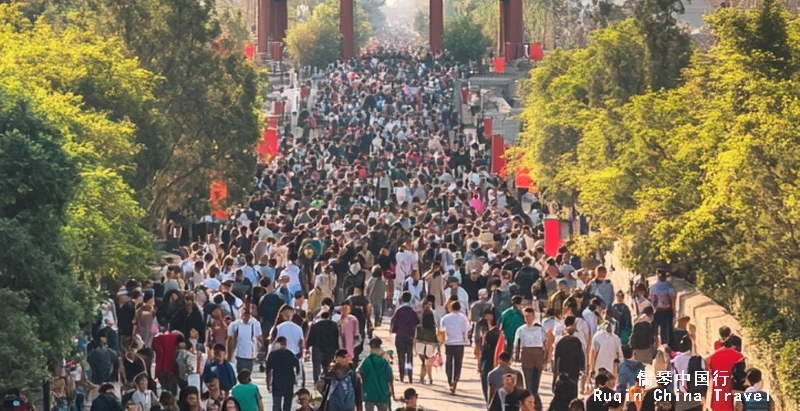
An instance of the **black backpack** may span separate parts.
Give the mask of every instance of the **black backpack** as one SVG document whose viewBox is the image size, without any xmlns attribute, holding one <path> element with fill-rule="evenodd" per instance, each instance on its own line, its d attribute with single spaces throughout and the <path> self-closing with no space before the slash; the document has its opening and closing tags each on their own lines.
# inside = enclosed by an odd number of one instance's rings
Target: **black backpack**
<svg viewBox="0 0 800 411">
<path fill-rule="evenodd" d="M 630 341 L 630 344 L 633 349 L 648 349 L 653 347 L 653 328 L 651 323 L 647 321 L 640 321 L 634 325 Z"/>
<path fill-rule="evenodd" d="M 687 393 L 706 395 L 708 388 L 708 384 L 704 385 L 698 385 L 695 377 L 698 372 L 705 372 L 705 363 L 702 357 L 698 355 L 695 355 L 690 357 L 687 368 L 687 373 L 689 377 L 686 384 Z"/>
<path fill-rule="evenodd" d="M 744 359 L 734 365 L 731 372 L 731 386 L 732 390 L 743 391 L 747 388 L 746 385 L 746 377 L 747 373 Z"/>
</svg>

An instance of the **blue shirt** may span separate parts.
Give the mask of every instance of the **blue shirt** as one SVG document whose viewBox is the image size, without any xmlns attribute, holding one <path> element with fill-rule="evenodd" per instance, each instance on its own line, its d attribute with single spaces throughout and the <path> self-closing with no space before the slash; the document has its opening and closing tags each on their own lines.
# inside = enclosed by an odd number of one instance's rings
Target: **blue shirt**
<svg viewBox="0 0 800 411">
<path fill-rule="evenodd" d="M 638 361 L 625 359 L 619 364 L 618 371 L 618 378 L 616 388 L 616 392 L 625 393 L 628 389 L 636 384 L 639 373 L 645 369 L 644 365 Z"/>
<path fill-rule="evenodd" d="M 650 287 L 650 299 L 655 310 L 661 310 L 672 309 L 672 302 L 675 296 L 675 291 L 673 285 L 666 281 L 658 281 Z"/>
</svg>

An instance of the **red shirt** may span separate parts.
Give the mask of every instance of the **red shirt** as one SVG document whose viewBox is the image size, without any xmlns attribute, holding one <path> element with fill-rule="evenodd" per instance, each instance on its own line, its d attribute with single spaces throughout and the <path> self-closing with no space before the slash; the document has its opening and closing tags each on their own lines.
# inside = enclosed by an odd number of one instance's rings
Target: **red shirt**
<svg viewBox="0 0 800 411">
<path fill-rule="evenodd" d="M 179 336 L 175 333 L 170 332 L 157 335 L 153 340 L 152 347 L 156 357 L 156 376 L 163 374 L 174 374 L 176 366 L 176 355 L 178 344 Z"/>
<path fill-rule="evenodd" d="M 711 407 L 712 411 L 733 411 L 734 407 L 733 395 L 726 399 L 726 394 L 731 393 L 732 379 L 732 370 L 735 364 L 743 360 L 743 355 L 733 348 L 727 348 L 723 347 L 709 357 L 709 382 L 711 386 Z M 715 371 L 717 373 L 716 384 L 714 376 Z M 715 392 L 716 389 L 721 389 L 719 393 Z"/>
</svg>

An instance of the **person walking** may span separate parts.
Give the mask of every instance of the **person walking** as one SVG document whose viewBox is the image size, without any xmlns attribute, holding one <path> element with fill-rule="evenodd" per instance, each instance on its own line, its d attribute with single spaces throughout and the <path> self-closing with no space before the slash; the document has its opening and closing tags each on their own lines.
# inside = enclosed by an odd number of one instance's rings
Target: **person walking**
<svg viewBox="0 0 800 411">
<path fill-rule="evenodd" d="M 521 310 L 522 296 L 516 295 L 511 298 L 512 306 L 504 311 L 500 317 L 499 323 L 500 328 L 504 335 L 506 343 L 506 352 L 513 353 L 515 336 L 518 328 L 525 324 L 525 319 Z"/>
<path fill-rule="evenodd" d="M 258 351 L 261 334 L 261 325 L 252 318 L 249 310 L 245 310 L 242 314 L 241 319 L 235 321 L 230 324 L 228 328 L 228 351 L 232 353 L 236 359 L 236 366 L 237 374 L 241 374 L 242 370 L 248 370 L 252 371 L 253 365 Z"/>
<path fill-rule="evenodd" d="M 264 411 L 263 401 L 258 388 L 251 380 L 251 371 L 248 369 L 243 369 L 238 376 L 238 384 L 234 387 L 231 393 L 232 397 L 240 404 L 240 411 Z"/>
<path fill-rule="evenodd" d="M 538 393 L 540 378 L 546 362 L 546 352 L 545 345 L 547 341 L 547 336 L 545 331 L 541 325 L 536 321 L 536 313 L 533 308 L 529 307 L 525 309 L 525 324 L 517 329 L 514 340 L 515 354 L 514 356 L 517 361 L 521 362 L 527 390 L 534 395 L 537 407 L 541 408 L 541 401 Z"/>
<path fill-rule="evenodd" d="M 433 309 L 434 299 L 430 297 L 423 306 L 421 322 L 417 327 L 415 349 L 421 361 L 420 378 L 420 382 L 424 385 L 426 373 L 428 377 L 429 384 L 433 384 L 432 376 L 433 364 L 430 362 L 435 356 L 440 355 L 440 350 L 437 335 L 437 326 L 435 316 Z"/>
<path fill-rule="evenodd" d="M 331 320 L 331 313 L 325 309 L 320 315 L 320 320 L 311 325 L 309 332 L 306 351 L 311 351 L 312 371 L 313 381 L 316 385 L 322 372 L 326 372 L 334 357 L 335 352 L 339 349 L 339 328 L 337 324 Z"/>
<path fill-rule="evenodd" d="M 412 305 L 412 295 L 408 292 L 404 292 L 401 297 L 402 304 L 395 312 L 391 320 L 391 331 L 395 336 L 395 346 L 398 356 L 398 364 L 400 379 L 403 383 L 409 364 L 412 371 L 408 376 L 409 383 L 413 381 L 413 352 L 416 329 L 419 324 L 419 318 Z"/>
<path fill-rule="evenodd" d="M 658 281 L 650 287 L 650 299 L 655 311 L 653 319 L 653 325 L 657 327 L 660 338 L 660 344 L 672 345 L 673 332 L 675 309 L 676 307 L 675 302 L 676 294 L 673 286 L 667 279 L 669 274 L 663 270 L 657 270 Z"/>
<path fill-rule="evenodd" d="M 451 394 L 455 395 L 459 379 L 460 379 L 464 353 L 464 347 L 469 344 L 468 339 L 468 334 L 470 326 L 468 319 L 461 311 L 462 307 L 459 301 L 456 301 L 451 304 L 451 312 L 442 318 L 440 328 L 440 340 L 444 340 L 445 345 L 446 363 L 446 372 Z"/>
<path fill-rule="evenodd" d="M 582 343 L 575 335 L 574 318 L 572 322 L 564 321 L 569 324 L 565 330 L 566 334 L 556 344 L 554 354 L 553 374 L 558 375 L 565 373 L 572 381 L 577 391 L 577 389 L 581 373 L 585 370 L 586 364 L 586 360 Z M 572 398 L 576 398 L 578 394 L 576 390 Z"/>
<path fill-rule="evenodd" d="M 389 411 L 391 406 L 391 400 L 394 396 L 393 376 L 389 362 L 383 357 L 382 340 L 376 337 L 369 341 L 370 353 L 361 363 L 359 370 L 363 384 L 363 398 L 365 402 L 365 411 Z"/>
<path fill-rule="evenodd" d="M 281 336 L 276 339 L 272 350 L 266 360 L 266 384 L 268 391 L 272 394 L 273 406 L 273 411 L 290 411 L 292 406 L 292 399 L 294 395 L 294 386 L 298 375 L 300 375 L 300 369 L 301 365 L 294 353 L 287 348 L 287 341 L 285 337 Z"/>
</svg>

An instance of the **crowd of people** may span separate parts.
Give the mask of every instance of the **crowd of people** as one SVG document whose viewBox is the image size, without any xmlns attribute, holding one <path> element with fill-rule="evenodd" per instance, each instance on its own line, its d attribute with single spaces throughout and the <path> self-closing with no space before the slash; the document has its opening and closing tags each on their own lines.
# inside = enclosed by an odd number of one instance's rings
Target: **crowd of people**
<svg viewBox="0 0 800 411">
<path fill-rule="evenodd" d="M 552 391 L 549 410 L 695 411 L 703 408 L 701 401 L 659 400 L 661 392 L 707 393 L 696 381 L 678 381 L 678 375 L 706 371 L 714 375 L 731 373 L 727 383 L 711 378 L 714 389 L 760 391 L 758 370 L 742 370 L 741 340 L 724 329 L 721 347 L 707 359 L 696 355 L 685 318 L 675 319 L 675 292 L 663 271 L 655 284 L 635 283 L 629 293 L 614 288 L 603 265 L 586 266 L 564 246 L 552 257 L 544 253 L 541 217 L 547 213 L 534 193 L 513 189 L 489 171 L 491 144 L 483 135 L 480 120 L 469 133 L 462 122 L 456 69 L 445 57 L 410 47 L 373 45 L 361 58 L 333 63 L 307 88 L 298 121 L 284 128 L 278 153 L 259 169 L 253 199 L 220 230 L 181 249 L 181 261 L 170 261 L 157 279 L 129 282 L 117 292 L 111 311 L 97 324 L 85 349 L 87 367 L 81 375 L 86 406 L 94 410 L 264 411 L 264 403 L 254 380 L 264 378 L 275 410 L 387 411 L 396 397 L 395 381 L 405 384 L 403 410 L 418 410 L 416 385 L 441 384 L 456 396 L 469 350 L 478 367 L 486 408 L 493 411 L 543 410 L 540 391 Z M 54 384 L 54 408 L 82 410 L 83 405 L 67 399 L 68 383 Z M 710 402 L 713 411 L 734 411 L 733 398 Z M 643 381 L 650 369 L 660 377 L 666 371 L 675 383 L 660 378 L 650 387 Z M 554 375 L 552 386 L 542 388 L 541 377 L 546 370 Z M 746 410 L 763 409 L 764 402 L 735 403 Z M 393 336 L 392 349 L 375 332 L 384 329 Z M 445 369 L 446 381 L 434 381 L 434 368 Z M 629 394 L 630 401 L 613 396 L 598 398 L 595 393 Z M 306 376 L 304 362 L 312 362 L 312 372 Z M 65 370 L 53 370 L 66 381 Z"/>
</svg>

